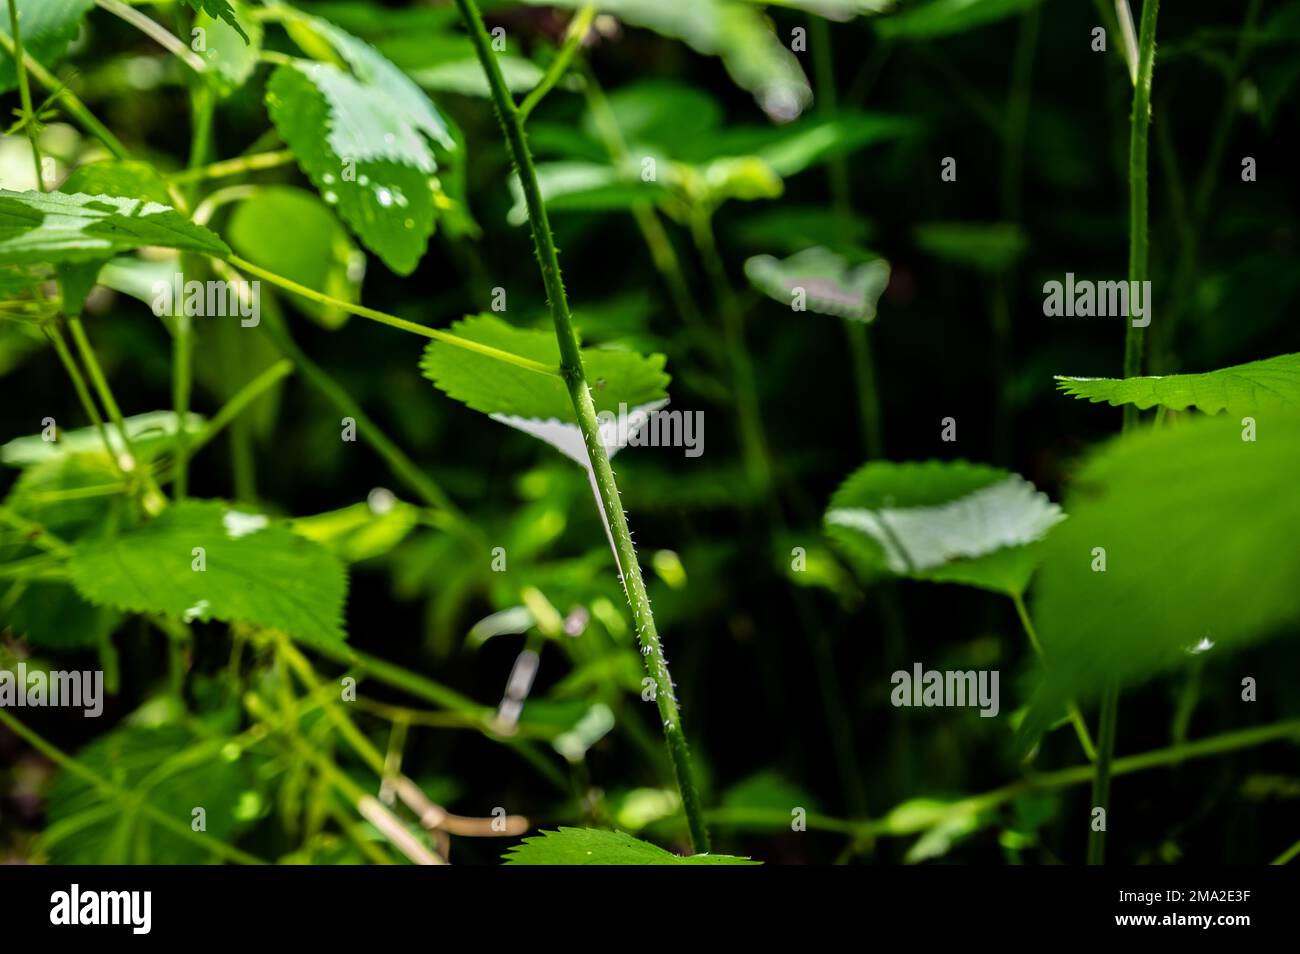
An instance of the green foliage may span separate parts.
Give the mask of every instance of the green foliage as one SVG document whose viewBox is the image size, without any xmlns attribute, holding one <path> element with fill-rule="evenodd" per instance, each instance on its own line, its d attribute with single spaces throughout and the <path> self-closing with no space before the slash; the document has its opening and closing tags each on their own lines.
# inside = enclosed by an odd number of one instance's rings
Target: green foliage
<svg viewBox="0 0 1300 954">
<path fill-rule="evenodd" d="M 1057 376 L 1058 387 L 1067 394 L 1097 403 L 1105 402 L 1113 406 L 1132 404 L 1142 410 L 1159 405 L 1172 411 L 1195 407 L 1208 415 L 1226 410 L 1234 415 L 1248 414 L 1265 408 L 1300 409 L 1300 354 L 1289 354 L 1208 372 L 1116 379 Z"/>
<path fill-rule="evenodd" d="M 224 257 L 230 251 L 218 236 L 166 205 L 139 198 L 98 195 L 0 191 L 0 264 L 39 262 L 64 263 L 92 261 L 144 246 L 160 246 Z"/>
<path fill-rule="evenodd" d="M 1024 593 L 1039 558 L 1038 543 L 1062 518 L 1061 510 L 1023 478 L 996 468 L 962 462 L 897 463 L 881 461 L 867 464 L 848 478 L 833 495 L 825 519 L 827 532 L 869 577 L 885 573 L 932 581 L 960 583 L 1009 594 Z"/>
<path fill-rule="evenodd" d="M 761 108 L 776 120 L 788 120 L 798 115 L 811 101 L 811 91 L 796 56 L 782 44 L 758 8 L 742 0 L 600 0 L 596 5 L 600 12 L 612 14 L 631 25 L 652 30 L 666 37 L 683 41 L 700 54 L 720 57 L 735 84 L 754 95 Z M 584 5 L 584 0 L 525 0 L 532 5 L 558 6 L 574 9 Z"/>
<path fill-rule="evenodd" d="M 187 621 L 215 619 L 278 629 L 308 643 L 337 642 L 345 638 L 342 623 L 347 580 L 342 563 L 326 550 L 261 515 L 247 513 L 217 501 L 191 501 L 173 505 L 149 523 L 103 539 L 90 538 L 77 543 L 69 563 L 70 575 L 79 592 L 91 602 L 135 613 L 153 613 Z M 201 556 L 207 570 L 192 569 Z"/>
<path fill-rule="evenodd" d="M 523 839 L 521 844 L 513 846 L 505 856 L 505 863 L 512 865 L 746 865 L 758 864 L 750 859 L 724 855 L 703 854 L 680 856 L 620 832 L 562 827 L 557 831 L 543 831 L 541 835 Z"/>
<path fill-rule="evenodd" d="M 163 827 L 139 810 L 145 802 L 189 829 L 195 807 L 205 809 L 206 835 L 224 841 L 244 829 L 257 817 L 263 803 L 247 763 L 227 756 L 223 751 L 229 740 L 219 737 L 201 737 L 178 725 L 155 727 L 123 727 L 103 735 L 76 753 L 81 763 L 140 801 L 116 801 L 82 778 L 64 770 L 50 791 L 49 809 L 50 823 L 39 843 L 53 864 L 199 864 L 215 860 L 199 841 L 186 839 Z"/>
<path fill-rule="evenodd" d="M 754 286 L 778 302 L 790 307 L 795 290 L 802 290 L 807 310 L 863 322 L 875 320 L 877 302 L 889 282 L 890 264 L 878 258 L 856 263 L 824 247 L 812 247 L 781 260 L 769 255 L 755 256 L 745 262 L 745 273 Z"/>
<path fill-rule="evenodd" d="M 291 187 L 270 187 L 236 206 L 226 229 L 227 240 L 240 256 L 307 287 L 344 302 L 358 302 L 365 259 L 328 206 L 312 194 Z M 349 314 L 338 307 L 293 296 L 289 302 L 328 328 L 340 328 L 347 320 Z"/>
<path fill-rule="evenodd" d="M 70 42 L 75 38 L 83 18 L 95 5 L 94 0 L 17 0 L 21 40 L 25 50 L 33 59 L 45 66 L 51 66 L 63 56 Z M 18 83 L 15 61 L 5 51 L 0 50 L 0 93 L 15 89 Z M 11 37 L 7 1 L 0 10 L 0 32 Z"/>
<path fill-rule="evenodd" d="M 328 205 L 334 205 L 360 240 L 398 274 L 411 274 L 422 256 L 435 226 L 435 204 L 451 207 L 434 174 L 438 168 L 434 145 L 450 151 L 457 147 L 447 124 L 419 87 L 372 47 L 320 19 L 301 16 L 296 22 L 347 61 L 350 71 L 330 62 L 299 61 L 276 68 L 267 86 L 267 103 L 274 125 Z"/>
<path fill-rule="evenodd" d="M 1010 223 L 978 223 L 936 222 L 917 227 L 915 234 L 917 245 L 929 254 L 949 262 L 991 272 L 1002 271 L 1013 265 L 1026 248 L 1027 241 L 1020 227 Z"/>
<path fill-rule="evenodd" d="M 97 427 L 87 427 L 58 432 L 56 441 L 48 441 L 40 434 L 15 438 L 0 447 L 0 462 L 10 466 L 21 467 L 72 456 L 91 461 L 97 470 L 109 467 L 103 455 L 103 440 Z M 156 411 L 131 416 L 124 419 L 126 433 L 140 461 L 149 461 L 175 444 L 178 418 L 173 411 Z M 110 446 L 119 455 L 127 450 L 116 424 L 106 421 L 105 428 Z M 203 416 L 191 413 L 186 418 L 186 435 L 194 436 L 203 428 Z"/>
<path fill-rule="evenodd" d="M 450 396 L 483 413 L 572 423 L 576 420 L 566 386 L 558 376 L 549 376 L 434 340 L 427 347 L 420 367 L 426 377 Z M 664 372 L 664 355 L 641 356 L 635 353 L 585 348 L 582 357 L 597 412 L 609 411 L 618 414 L 620 402 L 630 409 L 665 398 L 669 377 Z M 514 328 L 492 314 L 479 314 L 462 319 L 450 329 L 461 338 L 491 346 L 514 355 L 558 368 L 560 357 L 555 336 L 548 331 Z"/>
<path fill-rule="evenodd" d="M 251 44 L 249 37 L 237 18 L 229 0 L 186 0 L 189 6 L 215 20 L 223 21 L 244 40 L 246 44 Z"/>
<path fill-rule="evenodd" d="M 1294 492 L 1296 464 L 1300 459 L 1300 422 L 1292 413 L 1264 417 L 1257 441 L 1243 441 L 1240 425 L 1227 418 L 1200 418 L 1170 429 L 1138 431 L 1113 441 L 1092 457 L 1079 473 L 1066 505 L 1070 517 L 1045 543 L 1034 612 L 1048 665 L 1037 696 L 1037 726 L 1064 700 L 1094 695 L 1110 680 L 1133 684 L 1161 671 L 1186 665 L 1196 652 L 1215 659 L 1300 618 L 1300 590 L 1294 585 L 1300 570 L 1300 498 Z M 1099 572 L 1096 548 L 1104 548 L 1105 570 Z"/>
<path fill-rule="evenodd" d="M 247 9 L 241 2 L 231 5 L 221 0 L 188 0 L 192 6 L 225 7 L 224 11 L 209 10 L 195 18 L 195 26 L 205 31 L 205 48 L 200 54 L 219 79 L 217 86 L 221 92 L 229 93 L 242 86 L 255 71 L 261 51 L 264 33 L 261 21 L 249 16 Z"/>
<path fill-rule="evenodd" d="M 979 27 L 1003 18 L 1022 13 L 1038 5 L 1043 0 L 916 0 L 891 16 L 882 17 L 873 22 L 883 37 L 895 38 L 928 39 L 954 34 Z"/>
</svg>

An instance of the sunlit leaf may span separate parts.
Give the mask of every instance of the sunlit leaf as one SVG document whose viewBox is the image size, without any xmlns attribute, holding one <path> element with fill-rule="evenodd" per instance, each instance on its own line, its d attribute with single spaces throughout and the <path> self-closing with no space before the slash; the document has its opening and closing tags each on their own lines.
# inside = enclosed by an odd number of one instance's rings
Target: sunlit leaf
<svg viewBox="0 0 1300 954">
<path fill-rule="evenodd" d="M 873 321 L 876 316 L 876 306 L 889 281 L 890 268 L 887 262 L 879 258 L 856 263 L 823 247 L 812 247 L 781 260 L 769 255 L 755 256 L 745 262 L 745 272 L 751 283 L 770 297 L 786 306 L 794 305 L 796 296 L 802 293 L 802 304 L 807 310 L 863 322 Z"/>
<path fill-rule="evenodd" d="M 898 463 L 879 461 L 867 464 L 847 479 L 834 494 L 824 520 L 829 534 L 867 574 L 886 573 L 931 581 L 961 583 L 1010 594 L 1023 593 L 1039 559 L 1037 545 L 1063 517 L 1060 509 L 1019 475 L 995 468 L 963 462 Z"/>
<path fill-rule="evenodd" d="M 679 856 L 651 844 L 622 833 L 594 829 L 562 828 L 557 831 L 545 831 L 540 835 L 523 839 L 521 844 L 513 846 L 504 857 L 505 863 L 515 865 L 749 865 L 758 863 L 746 858 L 723 855 L 703 854 L 688 856 Z"/>
<path fill-rule="evenodd" d="M 1154 376 L 1141 376 L 1118 379 L 1057 376 L 1058 387 L 1068 394 L 1097 403 L 1105 402 L 1113 406 L 1131 404 L 1143 410 L 1157 405 L 1179 411 L 1193 406 L 1210 415 L 1226 410 L 1235 415 L 1246 414 L 1266 408 L 1300 409 L 1300 354 L 1289 354 L 1208 372 Z"/>
</svg>

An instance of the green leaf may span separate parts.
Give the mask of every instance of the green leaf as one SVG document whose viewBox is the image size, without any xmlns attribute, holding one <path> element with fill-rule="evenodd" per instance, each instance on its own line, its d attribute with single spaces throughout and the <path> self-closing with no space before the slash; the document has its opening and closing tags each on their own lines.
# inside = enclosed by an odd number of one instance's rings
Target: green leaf
<svg viewBox="0 0 1300 954">
<path fill-rule="evenodd" d="M 10 466 L 20 467 L 73 455 L 102 455 L 103 440 L 97 427 L 87 427 L 57 432 L 57 440 L 47 441 L 41 433 L 15 438 L 0 447 L 0 462 Z M 145 461 L 151 460 L 172 447 L 177 430 L 177 417 L 173 411 L 155 411 L 124 418 L 126 432 L 139 459 Z M 109 442 L 115 453 L 122 454 L 126 448 L 115 423 L 104 422 Z M 200 432 L 205 422 L 202 416 L 192 412 L 186 418 L 186 433 L 192 437 Z M 103 467 L 109 467 L 104 458 Z"/>
<path fill-rule="evenodd" d="M 251 41 L 236 17 L 235 12 L 228 0 L 186 0 L 189 6 L 198 12 L 205 14 L 212 19 L 223 21 L 243 39 L 245 43 L 251 45 Z"/>
<path fill-rule="evenodd" d="M 1023 593 L 1038 561 L 1038 543 L 1063 517 L 1060 509 L 1019 475 L 991 467 L 963 462 L 898 463 L 879 461 L 867 464 L 850 476 L 834 494 L 824 520 L 829 535 L 868 577 L 883 572 L 923 580 L 960 583 L 1008 594 Z"/>
<path fill-rule="evenodd" d="M 435 340 L 427 346 L 421 366 L 424 375 L 450 396 L 483 413 L 577 423 L 567 389 L 560 377 L 548 376 Z M 664 399 L 669 377 L 663 370 L 666 358 L 659 354 L 644 356 L 630 352 L 583 348 L 582 360 L 597 412 L 618 413 L 620 402 L 630 409 Z M 558 368 L 560 357 L 555 335 L 547 331 L 515 328 L 491 314 L 471 315 L 454 324 L 451 331 L 460 337 Z"/>
<path fill-rule="evenodd" d="M 171 203 L 165 180 L 149 163 L 114 159 L 86 164 L 74 170 L 60 186 L 59 191 L 68 194 L 126 196 L 146 199 L 164 206 Z M 62 309 L 68 315 L 79 315 L 109 255 L 91 261 L 68 263 L 56 267 L 62 293 Z"/>
<path fill-rule="evenodd" d="M 516 865 L 748 865 L 759 864 L 749 859 L 724 855 L 701 854 L 690 856 L 680 856 L 620 832 L 562 827 L 557 831 L 543 831 L 541 835 L 523 839 L 522 843 L 511 847 L 504 857 L 505 864 Z"/>
<path fill-rule="evenodd" d="M 229 256 L 230 250 L 220 238 L 204 227 L 195 224 L 169 206 L 143 199 L 98 195 L 28 192 L 20 193 L 0 189 L 0 263 L 56 262 L 87 262 L 145 246 L 162 246 L 219 257 Z"/>
<path fill-rule="evenodd" d="M 822 247 L 811 247 L 782 260 L 769 255 L 751 257 L 745 264 L 745 274 L 755 287 L 783 305 L 792 306 L 797 289 L 802 291 L 804 307 L 816 313 L 833 315 L 861 322 L 870 322 L 875 319 L 877 302 L 889 282 L 890 266 L 885 260 L 877 258 L 854 264 L 848 258 Z"/>
<path fill-rule="evenodd" d="M 223 737 L 201 737 L 178 725 L 155 727 L 122 727 L 105 734 L 76 753 L 79 762 L 114 784 L 189 827 L 195 807 L 205 809 L 206 835 L 228 842 L 253 821 L 264 801 L 246 764 L 226 758 L 222 750 L 229 740 Z M 214 859 L 200 843 L 177 836 L 128 804 L 117 802 L 81 777 L 65 770 L 60 773 L 50 791 L 47 826 L 39 842 L 52 864 L 200 864 Z"/>
<path fill-rule="evenodd" d="M 1300 408 L 1300 353 L 1280 356 L 1208 372 L 1116 379 L 1057 376 L 1058 386 L 1065 393 L 1097 403 L 1106 402 L 1113 406 L 1132 404 L 1143 410 L 1158 405 L 1174 411 L 1194 407 L 1209 415 L 1225 410 L 1234 415 L 1248 414 L 1265 408 Z"/>
<path fill-rule="evenodd" d="M 736 126 L 721 127 L 712 134 L 681 141 L 672 154 L 687 161 L 702 162 L 719 157 L 752 155 L 766 162 L 778 175 L 787 178 L 833 158 L 845 156 L 871 145 L 897 139 L 914 131 L 916 124 L 910 119 L 878 113 L 844 111 L 834 119 L 812 118 L 778 127 Z"/>
<path fill-rule="evenodd" d="M 312 516 L 292 519 L 288 524 L 295 532 L 327 548 L 349 563 L 370 559 L 392 551 L 419 524 L 420 514 L 417 507 L 394 498 L 385 491 L 372 492 L 371 501 Z"/>
<path fill-rule="evenodd" d="M 191 501 L 173 505 L 147 525 L 104 539 L 78 542 L 69 561 L 69 572 L 79 592 L 93 602 L 136 613 L 156 613 L 187 620 L 215 619 L 279 629 L 306 642 L 336 642 L 345 638 L 341 622 L 348 580 L 342 563 L 326 550 L 260 515 L 242 512 L 217 501 Z M 192 569 L 200 546 L 207 570 Z"/>
<path fill-rule="evenodd" d="M 669 38 L 682 41 L 702 55 L 720 57 L 734 83 L 752 94 L 764 112 L 779 122 L 796 118 L 812 100 L 812 94 L 798 59 L 777 37 L 770 22 L 756 6 L 731 0 L 599 0 L 596 5 L 601 13 L 611 14 L 634 26 L 649 29 Z M 530 5 L 553 6 L 574 9 L 585 5 L 585 0 L 526 0 Z"/>
<path fill-rule="evenodd" d="M 17 0 L 21 38 L 26 52 L 44 66 L 51 67 L 61 58 L 70 42 L 74 39 L 87 12 L 95 6 L 95 0 Z M 17 75 L 14 59 L 0 49 L 0 92 L 6 92 L 17 88 Z M 0 32 L 11 37 L 7 3 L 0 6 Z"/>
<path fill-rule="evenodd" d="M 289 187 L 268 187 L 249 200 L 239 203 L 231 217 L 226 232 L 229 242 L 241 257 L 307 287 L 346 302 L 359 302 L 361 280 L 365 267 L 365 258 L 327 205 L 310 192 Z M 299 296 L 289 296 L 291 303 L 329 329 L 340 327 L 348 320 L 348 313 L 337 307 L 322 305 Z"/>
<path fill-rule="evenodd" d="M 204 30 L 204 49 L 198 53 L 209 66 L 208 75 L 217 79 L 216 86 L 221 94 L 228 95 L 243 85 L 253 73 L 259 61 L 264 33 L 261 21 L 250 16 L 244 3 L 224 4 L 224 0 L 215 0 L 207 6 L 224 5 L 229 14 L 218 14 L 210 10 L 195 17 L 195 27 Z M 249 24 L 246 31 L 240 27 L 239 19 Z M 194 6 L 199 0 L 188 0 Z"/>
<path fill-rule="evenodd" d="M 91 648 L 99 645 L 117 629 L 123 618 L 121 613 L 110 608 L 95 606 L 82 600 L 70 586 L 57 582 L 31 580 L 13 584 L 22 590 L 0 621 L 0 629 L 25 638 L 34 646 L 54 651 Z M 12 591 L 4 596 L 6 601 L 12 597 Z"/>
<path fill-rule="evenodd" d="M 668 193 L 658 181 L 643 181 L 639 175 L 639 163 L 630 163 L 624 170 L 608 164 L 576 161 L 560 161 L 537 164 L 535 171 L 548 214 L 566 211 L 596 211 L 630 208 L 637 204 L 662 198 Z M 527 208 L 518 176 L 512 174 L 509 185 L 514 202 L 506 218 L 513 226 L 527 223 Z"/>
<path fill-rule="evenodd" d="M 966 31 L 1008 17 L 1022 13 L 1038 5 L 1043 0 L 930 0 L 909 5 L 896 14 L 876 20 L 875 25 L 882 36 L 891 38 L 930 39 Z"/>
<path fill-rule="evenodd" d="M 1014 264 L 1027 246 L 1027 241 L 1021 229 L 1012 223 L 984 223 L 938 222 L 916 227 L 915 236 L 918 247 L 938 258 L 957 264 L 989 271 L 1002 271 Z"/>
<path fill-rule="evenodd" d="M 166 181 L 153 165 L 143 161 L 111 159 L 83 164 L 72 171 L 59 188 L 60 192 L 67 194 L 122 196 L 143 199 L 163 205 L 171 204 Z"/>
<path fill-rule="evenodd" d="M 1300 620 L 1300 488 L 1295 481 L 1300 454 L 1300 417 L 1280 412 L 1260 418 L 1256 441 L 1245 441 L 1237 422 L 1223 417 L 1197 418 L 1163 430 L 1143 429 L 1112 441 L 1083 466 L 1066 501 L 1070 517 L 1044 545 L 1034 610 L 1047 665 L 1026 732 L 1049 722 L 1063 700 L 1093 696 L 1110 680 L 1128 684 L 1185 664 L 1195 652 L 1221 655 Z"/>
</svg>

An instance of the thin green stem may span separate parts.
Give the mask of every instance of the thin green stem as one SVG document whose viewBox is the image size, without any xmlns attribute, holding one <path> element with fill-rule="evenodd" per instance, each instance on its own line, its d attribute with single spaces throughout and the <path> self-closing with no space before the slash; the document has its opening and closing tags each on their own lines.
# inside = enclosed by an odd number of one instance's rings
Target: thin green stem
<svg viewBox="0 0 1300 954">
<path fill-rule="evenodd" d="M 246 173 L 280 167 L 291 163 L 295 160 L 292 151 L 285 149 L 248 155 L 204 165 L 197 165 L 169 176 L 167 181 L 178 184 L 188 184 L 205 180 L 232 177 Z"/>
<path fill-rule="evenodd" d="M 1067 705 L 1067 711 L 1085 755 L 1090 762 L 1096 761 L 1097 753 L 1084 719 L 1076 704 L 1071 700 Z M 1012 593 L 1011 597 L 1019 618 L 1033 650 L 1040 658 L 1044 656 L 1044 651 L 1022 597 L 1019 593 Z"/>
<path fill-rule="evenodd" d="M 15 52 L 14 57 L 21 101 L 23 125 L 29 142 L 35 169 L 36 182 L 38 191 L 45 192 L 43 161 L 39 145 L 35 113 L 33 108 L 21 36 L 19 18 L 16 0 L 8 0 L 9 15 L 13 45 Z"/>
<path fill-rule="evenodd" d="M 234 255 L 230 255 L 226 260 L 239 271 L 257 276 L 299 296 L 346 311 L 379 323 L 467 350 L 531 371 L 553 377 L 564 377 L 561 369 L 463 338 L 453 334 L 416 323 L 374 309 L 344 301 L 322 293 L 265 269 Z"/>
<path fill-rule="evenodd" d="M 708 852 L 709 838 L 673 686 L 614 475 L 599 430 L 590 389 L 587 383 L 548 218 L 521 120 L 491 49 L 483 19 L 474 0 L 455 0 L 488 81 L 499 120 L 520 179 L 541 274 L 546 289 L 561 357 L 561 366 L 587 450 L 604 513 L 613 537 L 621 576 L 648 671 L 656 687 L 655 696 L 695 852 Z"/>
<path fill-rule="evenodd" d="M 72 382 L 81 404 L 90 420 L 97 430 L 112 465 L 119 474 L 123 473 L 109 437 L 103 418 L 90 393 L 82 373 L 72 356 L 57 324 L 49 323 L 43 327 Z"/>
<path fill-rule="evenodd" d="M 155 512 L 166 504 L 148 466 L 141 461 L 135 451 L 123 416 L 79 318 L 69 316 L 68 325 L 79 354 L 86 367 L 97 394 L 119 434 L 130 464 L 127 469 L 138 472 L 146 493 L 146 508 L 151 512 Z"/>
<path fill-rule="evenodd" d="M 1149 264 L 1148 179 L 1148 151 L 1151 95 L 1156 41 L 1156 28 L 1159 0 L 1144 0 L 1139 37 L 1139 57 L 1131 117 L 1129 176 L 1130 201 L 1129 283 L 1140 283 L 1147 280 Z M 1110 822 L 1109 802 L 1120 694 L 1119 683 L 1112 683 L 1103 690 L 1098 729 L 1098 756 L 1092 790 L 1092 807 L 1103 811 L 1104 826 L 1090 828 L 1087 857 L 1089 864 L 1103 864 L 1105 855 L 1106 828 Z M 1127 321 L 1123 371 L 1125 378 L 1140 375 L 1142 370 L 1143 331 Z M 1136 405 L 1126 405 L 1123 414 L 1123 430 L 1131 430 L 1139 423 Z"/>
<path fill-rule="evenodd" d="M 577 52 L 588 33 L 597 11 L 595 5 L 589 4 L 579 9 L 569 24 L 563 44 L 536 87 L 528 93 L 518 108 L 520 120 L 525 121 L 532 111 L 567 72 Z"/>
<path fill-rule="evenodd" d="M 69 114 L 88 131 L 102 142 L 117 159 L 129 158 L 129 151 L 113 133 L 97 119 L 65 85 L 31 56 L 30 52 L 24 52 L 22 59 L 27 71 L 48 91 L 62 101 Z M 0 31 L 0 47 L 17 61 L 14 40 L 6 34 Z"/>
<path fill-rule="evenodd" d="M 245 385 L 221 407 L 189 444 L 189 456 L 195 455 L 224 429 L 239 417 L 241 413 L 260 396 L 284 378 L 294 371 L 294 363 L 286 359 L 277 362 L 266 369 Z M 178 427 L 182 427 L 182 419 L 178 419 Z"/>
</svg>

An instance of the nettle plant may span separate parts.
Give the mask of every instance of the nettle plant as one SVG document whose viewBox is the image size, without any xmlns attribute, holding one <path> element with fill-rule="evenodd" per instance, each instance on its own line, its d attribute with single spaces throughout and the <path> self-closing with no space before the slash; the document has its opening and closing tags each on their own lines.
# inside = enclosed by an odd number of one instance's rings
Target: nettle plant
<svg viewBox="0 0 1300 954">
<path fill-rule="evenodd" d="M 729 0 L 550 2 L 568 12 L 556 46 L 526 58 L 503 27 L 486 25 L 475 2 L 382 14 L 438 53 L 436 65 L 404 71 L 399 37 L 384 54 L 357 36 L 371 11 L 346 3 L 313 12 L 283 3 L 10 0 L 0 37 L 0 86 L 20 98 L 13 134 L 26 137 L 30 187 L 0 190 L 1 319 L 53 351 L 87 420 L 72 428 L 52 418 L 0 448 L 0 461 L 21 471 L 0 510 L 0 624 L 42 654 L 95 651 L 111 693 L 126 679 L 114 638 L 131 618 L 161 634 L 168 653 L 168 689 L 72 756 L 1 707 L 0 721 L 60 767 L 39 849 L 50 861 L 260 861 L 242 840 L 278 807 L 285 860 L 445 863 L 454 838 L 519 837 L 532 823 L 503 807 L 477 818 L 453 815 L 401 768 L 408 729 L 428 714 L 358 696 L 357 683 L 371 679 L 437 708 L 435 724 L 473 728 L 553 778 L 541 740 L 575 765 L 610 729 L 619 700 L 636 696 L 656 707 L 676 788 L 640 812 L 681 823 L 693 853 L 685 857 L 603 827 L 562 827 L 514 845 L 510 863 L 749 863 L 714 853 L 669 665 L 611 462 L 629 436 L 602 426 L 602 414 L 663 407 L 669 382 L 664 355 L 582 345 L 548 213 L 619 209 L 631 215 L 694 352 L 717 369 L 735 406 L 741 462 L 733 493 L 766 506 L 774 545 L 828 581 L 849 566 L 869 588 L 899 578 L 976 587 L 1009 598 L 1041 663 L 1015 722 L 1021 751 L 1033 755 L 1045 734 L 1068 724 L 1086 761 L 964 799 L 907 801 L 879 819 L 834 820 L 789 806 L 744 817 L 843 832 L 859 847 L 879 837 L 919 837 L 909 858 L 937 856 L 1024 790 L 1092 783 L 1089 860 L 1102 861 L 1111 776 L 1300 735 L 1290 721 L 1115 758 L 1119 687 L 1277 631 L 1300 615 L 1300 499 L 1293 486 L 1300 455 L 1300 355 L 1287 355 L 1201 374 L 1142 377 L 1142 328 L 1127 329 L 1122 379 L 1060 378 L 1063 392 L 1125 408 L 1124 434 L 1091 454 L 1063 508 L 1013 472 L 972 462 L 887 462 L 870 337 L 891 267 L 865 247 L 847 195 L 846 155 L 914 134 L 912 121 L 838 106 L 825 16 L 873 15 L 881 38 L 898 43 L 938 38 L 1035 10 L 1035 0 L 913 3 L 890 15 L 874 0 L 787 1 L 813 14 L 787 43 L 754 4 Z M 512 606 L 481 621 L 470 639 L 528 633 L 500 708 L 485 707 L 430 678 L 349 646 L 344 622 L 350 565 L 391 551 L 423 528 L 439 531 L 427 564 L 464 564 L 444 581 L 451 610 L 509 561 L 543 550 L 557 532 L 523 522 L 504 545 L 463 511 L 290 335 L 289 310 L 333 331 L 354 315 L 427 340 L 417 370 L 445 395 L 505 426 L 549 443 L 586 473 L 550 494 L 590 494 L 612 551 L 616 587 L 538 576 L 511 591 Z M 832 550 L 794 546 L 760 402 L 743 319 L 760 294 L 788 307 L 818 335 L 841 322 L 867 462 L 834 492 L 823 522 Z M 439 91 L 489 100 L 513 165 L 511 222 L 528 226 L 550 314 L 547 331 L 511 321 L 505 283 L 492 285 L 483 311 L 438 329 L 359 303 L 367 251 L 399 277 L 413 274 L 437 233 L 472 267 L 480 230 L 467 196 L 470 144 L 435 101 Z M 413 502 L 377 489 L 366 503 L 312 516 L 279 517 L 254 506 L 246 483 L 232 503 L 189 495 L 191 461 L 219 435 L 249 433 L 295 373 L 338 412 L 342 441 L 368 444 Z M 93 9 L 142 31 L 180 73 L 192 120 L 185 168 L 161 169 L 94 115 L 54 68 Z M 609 14 L 716 58 L 774 124 L 724 128 L 716 102 L 689 87 L 653 79 L 605 94 L 583 52 Z M 99 285 L 152 309 L 171 337 L 172 408 L 127 416 L 96 354 L 88 305 Z M 786 179 L 820 165 L 829 168 L 833 208 L 785 218 L 743 270 L 757 295 L 735 287 L 719 252 L 712 220 L 725 203 L 779 198 Z M 1147 143 L 1158 2 L 1146 0 L 1131 50 L 1130 281 L 1147 281 Z M 1024 242 L 1013 226 L 945 223 L 918 230 L 917 244 L 937 257 L 984 272 L 1004 291 Z M 611 690 L 576 713 L 534 719 L 525 703 L 543 643 L 590 632 L 575 680 Z M 795 585 L 847 794 L 864 809 L 847 716 L 816 609 Z M 268 126 L 241 155 L 219 157 L 213 119 L 232 95 L 261 83 Z M 717 328 L 694 298 L 667 223 L 685 233 L 711 286 Z M 585 109 L 579 130 L 528 120 L 554 89 L 580 96 Z M 216 631 L 228 656 L 225 680 L 193 675 L 198 640 Z M 61 118 L 94 142 L 69 160 L 44 135 Z M 190 410 L 196 379 L 225 399 L 210 418 Z M 670 582 L 682 569 L 662 550 L 654 569 Z M 391 726 L 386 748 L 365 730 L 373 717 Z M 525 125 L 553 158 L 534 162 Z M 253 181 L 269 169 L 287 173 L 282 185 Z M 341 677 L 322 675 L 314 656 L 343 668 Z M 811 52 L 815 84 L 799 64 Z"/>
</svg>

